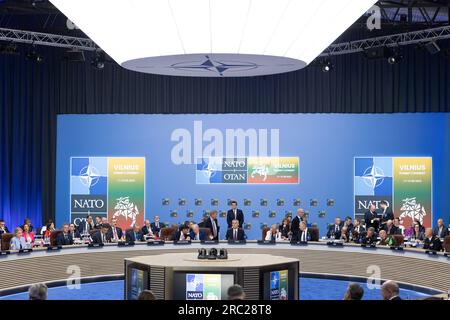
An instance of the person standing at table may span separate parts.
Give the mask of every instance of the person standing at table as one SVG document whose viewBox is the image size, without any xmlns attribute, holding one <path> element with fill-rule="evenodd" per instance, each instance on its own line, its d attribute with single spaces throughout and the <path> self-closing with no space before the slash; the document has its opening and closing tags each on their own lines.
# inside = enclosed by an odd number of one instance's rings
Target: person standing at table
<svg viewBox="0 0 450 320">
<path fill-rule="evenodd" d="M 306 219 L 304 211 L 302 208 L 298 208 L 297 211 L 296 216 L 292 219 L 291 226 L 292 238 L 291 240 L 295 242 L 295 241 L 299 241 L 298 239 L 300 232 L 300 224 L 303 220 L 306 224 Z"/>
<path fill-rule="evenodd" d="M 389 206 L 387 201 L 386 200 L 382 200 L 380 203 L 381 212 L 380 223 L 380 228 L 383 229 L 387 222 L 387 221 L 391 220 L 392 222 L 394 219 L 394 215 L 391 208 Z"/>
<path fill-rule="evenodd" d="M 372 227 L 374 228 L 375 232 L 378 232 L 379 224 L 379 220 L 380 220 L 375 210 L 377 210 L 376 209 L 375 205 L 371 204 L 369 207 L 369 209 L 365 214 L 364 216 L 366 228 L 367 230 Z"/>
<path fill-rule="evenodd" d="M 85 235 L 85 234 L 89 235 L 90 231 L 94 230 L 95 225 L 94 225 L 92 216 L 91 215 L 87 215 L 85 220 L 81 221 L 78 227 L 79 234 L 81 235 Z"/>
<path fill-rule="evenodd" d="M 217 212 L 218 211 L 215 210 L 211 211 L 209 217 L 205 222 L 205 228 L 209 228 L 211 232 L 210 233 L 210 239 L 213 240 L 218 240 L 219 238 L 219 234 L 220 228 L 218 224 L 217 216 Z"/>
<path fill-rule="evenodd" d="M 227 222 L 228 228 L 231 228 L 232 226 L 232 221 L 234 220 L 238 220 L 239 222 L 239 227 L 241 228 L 243 227 L 244 219 L 244 215 L 242 210 L 237 208 L 237 201 L 233 200 L 230 202 L 231 208 L 227 213 Z"/>
</svg>

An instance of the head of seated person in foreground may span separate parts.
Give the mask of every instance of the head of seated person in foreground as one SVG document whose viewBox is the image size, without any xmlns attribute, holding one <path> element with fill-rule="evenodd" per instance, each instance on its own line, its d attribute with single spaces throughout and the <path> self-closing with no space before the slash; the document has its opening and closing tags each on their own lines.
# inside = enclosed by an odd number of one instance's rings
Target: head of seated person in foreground
<svg viewBox="0 0 450 320">
<path fill-rule="evenodd" d="M 154 294 L 151 290 L 144 290 L 141 292 L 140 293 L 138 297 L 138 300 L 156 300 L 156 298 Z"/>
<path fill-rule="evenodd" d="M 344 300 L 361 300 L 363 297 L 364 293 L 364 289 L 359 284 L 355 283 L 350 283 L 348 286 L 344 296 Z"/>
<path fill-rule="evenodd" d="M 227 289 L 228 300 L 244 300 L 245 298 L 245 293 L 243 289 L 239 284 L 236 284 L 231 286 Z"/>
<path fill-rule="evenodd" d="M 378 243 L 378 244 L 383 245 L 387 245 L 387 241 L 388 237 L 387 236 L 387 232 L 384 230 L 380 230 L 379 235 L 380 239 Z"/>
<path fill-rule="evenodd" d="M 399 295 L 400 290 L 398 284 L 391 280 L 390 281 L 386 281 L 381 287 L 381 293 L 383 300 L 399 300 L 401 299 Z"/>
<path fill-rule="evenodd" d="M 47 297 L 48 289 L 46 285 L 42 283 L 38 283 L 31 286 L 28 291 L 29 296 L 29 300 L 47 300 Z"/>
<path fill-rule="evenodd" d="M 341 230 L 341 233 L 340 238 L 345 241 L 347 242 L 349 241 L 348 232 L 348 228 L 347 226 L 343 226 Z"/>
</svg>

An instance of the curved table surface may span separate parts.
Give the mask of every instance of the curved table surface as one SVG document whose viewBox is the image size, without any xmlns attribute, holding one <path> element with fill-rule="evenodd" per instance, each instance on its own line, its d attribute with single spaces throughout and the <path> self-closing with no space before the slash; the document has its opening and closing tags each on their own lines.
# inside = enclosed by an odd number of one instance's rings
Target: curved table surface
<svg viewBox="0 0 450 320">
<path fill-rule="evenodd" d="M 282 242 L 272 245 L 261 245 L 253 241 L 247 241 L 247 244 L 236 245 L 223 242 L 216 244 L 204 244 L 193 242 L 189 245 L 175 245 L 169 242 L 159 246 L 149 246 L 145 243 L 137 243 L 133 246 L 120 247 L 115 244 L 108 244 L 100 248 L 89 248 L 85 245 L 67 246 L 60 250 L 50 251 L 39 248 L 30 253 L 13 253 L 0 256 L 1 279 L 0 284 L 0 296 L 19 291 L 31 284 L 41 282 L 52 283 L 63 283 L 76 277 L 89 278 L 123 275 L 124 259 L 140 256 L 162 254 L 170 252 L 175 253 L 197 252 L 198 248 L 226 248 L 230 254 L 270 254 L 300 260 L 300 274 L 330 275 L 340 277 L 367 278 L 376 276 L 376 272 L 380 271 L 379 278 L 383 280 L 389 279 L 417 289 L 430 289 L 441 292 L 447 292 L 450 288 L 450 258 L 446 257 L 441 253 L 434 255 L 426 254 L 423 249 L 406 248 L 402 251 L 392 250 L 386 247 L 364 248 L 355 244 L 346 244 L 341 247 L 328 246 L 325 242 L 311 242 L 304 246 L 295 246 Z M 73 274 L 73 270 L 80 270 L 80 275 Z"/>
</svg>

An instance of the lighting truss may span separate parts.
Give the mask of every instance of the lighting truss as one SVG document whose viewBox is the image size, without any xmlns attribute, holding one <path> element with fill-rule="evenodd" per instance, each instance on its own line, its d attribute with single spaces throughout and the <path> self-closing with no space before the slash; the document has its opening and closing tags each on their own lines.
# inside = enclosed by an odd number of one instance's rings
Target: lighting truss
<svg viewBox="0 0 450 320">
<path fill-rule="evenodd" d="M 0 28 L 0 40 L 11 42 L 56 47 L 78 49 L 86 51 L 95 51 L 99 49 L 99 48 L 91 39 L 85 38 L 67 36 L 36 32 L 30 31 L 16 30 L 12 29 Z"/>
<path fill-rule="evenodd" d="M 368 49 L 381 46 L 392 47 L 414 44 L 446 39 L 450 39 L 450 25 L 444 27 L 434 28 L 411 32 L 397 34 L 340 43 L 330 45 L 320 56 L 321 57 L 341 55 L 355 53 Z M 10 29 L 0 28 L 0 40 L 17 43 L 22 43 L 72 49 L 77 49 L 87 51 L 95 51 L 100 49 L 91 39 L 85 38 L 43 33 Z"/>
<path fill-rule="evenodd" d="M 446 27 L 441 27 L 422 30 L 378 37 L 352 41 L 330 45 L 319 57 L 333 56 L 360 52 L 366 49 L 383 46 L 390 47 L 402 46 L 406 45 L 422 43 L 450 38 L 450 26 L 444 26 Z"/>
</svg>

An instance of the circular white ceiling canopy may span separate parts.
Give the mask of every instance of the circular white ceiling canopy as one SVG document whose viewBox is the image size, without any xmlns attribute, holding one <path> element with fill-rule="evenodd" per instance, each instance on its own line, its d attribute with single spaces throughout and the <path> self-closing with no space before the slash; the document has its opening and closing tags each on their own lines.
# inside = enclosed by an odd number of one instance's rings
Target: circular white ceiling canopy
<svg viewBox="0 0 450 320">
<path fill-rule="evenodd" d="M 303 68 L 312 61 L 374 4 L 377 0 L 50 0 L 54 5 L 81 29 L 111 57 L 119 64 L 128 69 L 140 72 L 184 76 L 217 77 L 253 76 L 287 72 Z"/>
</svg>

